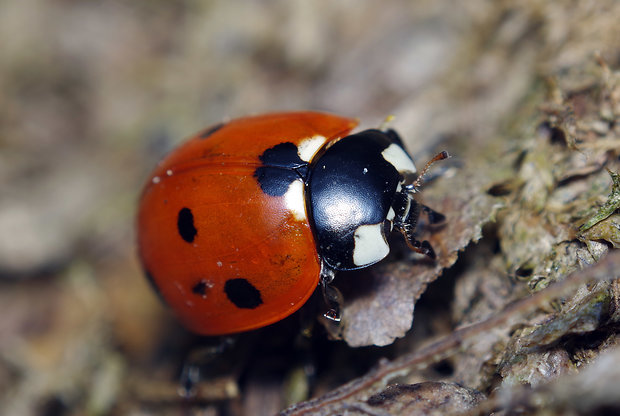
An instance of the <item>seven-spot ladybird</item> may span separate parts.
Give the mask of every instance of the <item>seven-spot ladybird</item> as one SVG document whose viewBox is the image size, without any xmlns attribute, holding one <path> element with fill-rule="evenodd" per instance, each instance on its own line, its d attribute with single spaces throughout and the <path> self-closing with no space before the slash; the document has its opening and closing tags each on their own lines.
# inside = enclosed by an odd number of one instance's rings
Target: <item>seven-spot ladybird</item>
<svg viewBox="0 0 620 416">
<path fill-rule="evenodd" d="M 328 300 L 337 303 L 337 291 L 329 285 L 337 271 L 363 268 L 382 260 L 390 252 L 385 233 L 394 230 L 401 232 L 412 249 L 434 259 L 434 253 L 429 243 L 416 241 L 413 234 L 421 210 L 427 213 L 431 223 L 442 221 L 443 216 L 413 199 L 424 171 L 419 175 L 397 132 L 372 129 L 349 135 L 358 122 L 352 119 L 316 112 L 270 114 L 236 119 L 208 128 L 183 144 L 161 161 L 146 184 L 140 200 L 137 225 L 139 254 L 147 276 L 162 297 L 189 330 L 206 335 L 219 335 L 245 331 L 265 326 L 287 317 L 303 305 L 320 282 Z M 443 151 L 427 165 L 448 155 Z M 330 317 L 337 319 L 338 311 L 332 309 Z"/>
</svg>

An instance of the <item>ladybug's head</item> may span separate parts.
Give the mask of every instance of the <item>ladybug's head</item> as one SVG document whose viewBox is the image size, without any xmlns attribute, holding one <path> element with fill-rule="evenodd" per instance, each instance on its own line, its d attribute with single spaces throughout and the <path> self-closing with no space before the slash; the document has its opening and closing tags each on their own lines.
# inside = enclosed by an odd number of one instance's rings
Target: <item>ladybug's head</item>
<svg viewBox="0 0 620 416">
<path fill-rule="evenodd" d="M 389 252 L 385 231 L 398 230 L 405 236 L 408 244 L 415 251 L 435 257 L 429 242 L 419 242 L 412 236 L 421 210 L 431 213 L 431 222 L 443 221 L 443 216 L 416 202 L 413 196 L 419 190 L 425 173 L 434 161 L 447 157 L 447 153 L 442 153 L 429 162 L 418 176 L 412 159 L 405 149 L 402 141 L 396 132 L 371 129 L 345 137 L 325 149 L 310 164 L 307 184 L 306 205 L 316 239 L 318 252 L 322 261 L 335 270 L 353 270 L 369 266 L 385 258 Z"/>
</svg>

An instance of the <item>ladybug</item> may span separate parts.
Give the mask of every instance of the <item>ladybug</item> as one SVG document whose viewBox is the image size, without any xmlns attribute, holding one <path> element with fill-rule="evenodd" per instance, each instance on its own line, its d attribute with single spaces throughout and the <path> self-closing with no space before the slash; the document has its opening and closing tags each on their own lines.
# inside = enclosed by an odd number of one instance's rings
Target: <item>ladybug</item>
<svg viewBox="0 0 620 416">
<path fill-rule="evenodd" d="M 413 234 L 421 211 L 427 213 L 430 223 L 443 222 L 444 216 L 417 202 L 414 198 L 426 170 L 433 161 L 448 157 L 445 151 L 436 156 L 419 175 L 396 131 L 371 129 L 350 135 L 357 122 L 353 119 L 317 112 L 289 112 L 240 118 L 208 128 L 187 141 L 162 160 L 149 178 L 140 199 L 137 222 L 138 251 L 147 277 L 188 330 L 205 335 L 222 335 L 260 328 L 289 316 L 305 303 L 320 283 L 327 300 L 333 307 L 326 316 L 338 321 L 339 292 L 330 285 L 337 271 L 361 269 L 386 258 L 389 251 L 386 234 L 393 230 L 401 232 L 411 249 L 434 259 L 435 255 L 429 242 L 416 240 Z"/>
</svg>

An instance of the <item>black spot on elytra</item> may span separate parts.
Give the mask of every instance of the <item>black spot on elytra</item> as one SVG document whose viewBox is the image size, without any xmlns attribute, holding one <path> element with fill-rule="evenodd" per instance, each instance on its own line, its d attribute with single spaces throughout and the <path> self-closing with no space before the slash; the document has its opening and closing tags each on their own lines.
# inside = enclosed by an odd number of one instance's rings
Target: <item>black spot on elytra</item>
<svg viewBox="0 0 620 416">
<path fill-rule="evenodd" d="M 224 290 L 229 300 L 239 308 L 250 309 L 254 309 L 263 303 L 261 296 L 260 291 L 257 289 L 249 282 L 246 279 L 240 278 L 226 280 Z"/>
<path fill-rule="evenodd" d="M 200 296 L 204 298 L 207 296 L 207 291 L 211 286 L 208 281 L 202 279 L 192 287 L 192 293 L 193 293 Z"/>
<path fill-rule="evenodd" d="M 263 192 L 271 196 L 280 196 L 284 195 L 293 181 L 301 179 L 305 181 L 308 170 L 308 164 L 300 158 L 297 152 L 297 147 L 292 142 L 285 142 L 277 145 L 266 150 L 259 158 L 263 165 L 255 170 L 254 176 L 258 181 Z"/>
<path fill-rule="evenodd" d="M 200 133 L 198 134 L 198 138 L 205 139 L 209 137 L 224 126 L 226 124 L 222 123 L 219 123 L 204 130 Z"/>
<path fill-rule="evenodd" d="M 271 196 L 280 196 L 284 195 L 293 181 L 299 179 L 299 175 L 294 171 L 284 170 L 279 168 L 265 167 L 258 167 L 256 170 L 254 175 L 259 183 L 263 192 Z"/>
<path fill-rule="evenodd" d="M 180 210 L 178 214 L 177 225 L 178 231 L 183 240 L 189 243 L 192 243 L 197 233 L 197 231 L 194 225 L 194 219 L 192 211 L 188 208 L 185 207 Z"/>
</svg>

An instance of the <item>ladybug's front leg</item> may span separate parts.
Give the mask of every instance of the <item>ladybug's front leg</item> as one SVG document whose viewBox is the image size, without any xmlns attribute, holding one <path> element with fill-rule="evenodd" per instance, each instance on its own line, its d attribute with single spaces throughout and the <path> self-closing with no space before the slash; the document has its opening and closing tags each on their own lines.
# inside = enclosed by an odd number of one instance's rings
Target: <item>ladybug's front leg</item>
<svg viewBox="0 0 620 416">
<path fill-rule="evenodd" d="M 430 243 L 426 240 L 420 241 L 412 237 L 406 240 L 407 244 L 411 250 L 424 255 L 428 257 L 432 260 L 436 260 L 436 255 Z"/>
<path fill-rule="evenodd" d="M 341 308 L 344 302 L 342 294 L 336 287 L 331 285 L 331 283 L 334 279 L 336 271 L 324 262 L 321 262 L 320 283 L 323 296 L 325 302 L 329 308 L 323 316 L 329 320 L 338 323 L 341 321 Z"/>
<path fill-rule="evenodd" d="M 441 223 L 445 221 L 446 217 L 442 214 L 436 211 L 425 205 L 422 205 L 422 210 L 427 216 L 429 223 L 433 225 Z"/>
<path fill-rule="evenodd" d="M 413 237 L 413 229 L 418 220 L 416 216 L 415 220 L 409 220 L 414 223 L 413 227 L 409 227 L 405 233 L 406 240 L 409 247 L 414 251 L 425 255 L 433 260 L 437 257 L 432 247 L 429 242 L 425 240 L 421 242 Z M 434 225 L 439 224 L 445 221 L 446 217 L 442 214 L 425 205 L 418 204 L 414 199 L 413 202 L 420 206 L 422 211 L 426 214 L 430 225 Z"/>
<path fill-rule="evenodd" d="M 435 224 L 444 220 L 444 216 L 428 207 L 420 204 L 406 190 L 397 194 L 392 205 L 395 215 L 393 222 L 393 227 L 403 235 L 407 244 L 412 251 L 422 254 L 433 260 L 436 258 L 435 252 L 428 241 L 420 241 L 415 238 L 414 233 L 419 217 L 421 211 L 426 213 L 431 224 Z"/>
<path fill-rule="evenodd" d="M 185 359 L 179 379 L 178 394 L 184 398 L 194 398 L 197 394 L 196 388 L 200 381 L 210 378 L 202 374 L 206 369 L 209 373 L 209 367 L 215 363 L 221 358 L 225 351 L 233 347 L 236 342 L 236 336 L 218 336 L 216 337 L 202 337 L 202 344 L 192 349 Z"/>
</svg>

